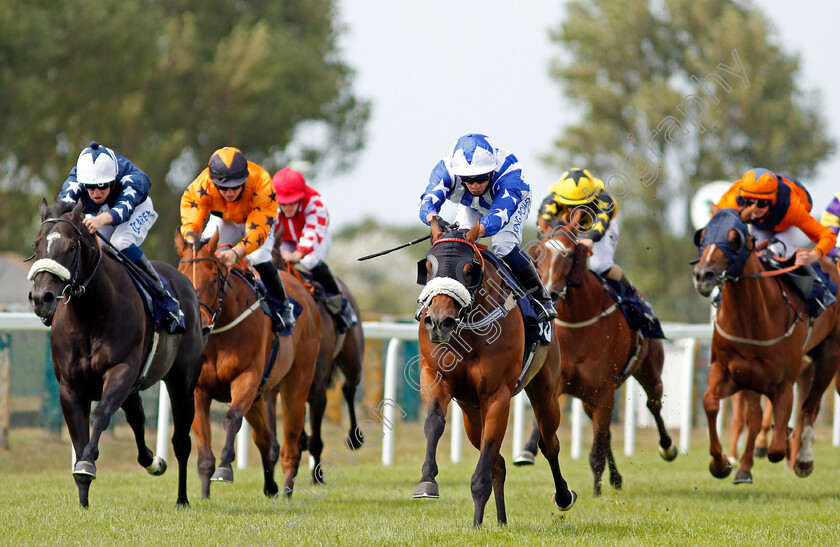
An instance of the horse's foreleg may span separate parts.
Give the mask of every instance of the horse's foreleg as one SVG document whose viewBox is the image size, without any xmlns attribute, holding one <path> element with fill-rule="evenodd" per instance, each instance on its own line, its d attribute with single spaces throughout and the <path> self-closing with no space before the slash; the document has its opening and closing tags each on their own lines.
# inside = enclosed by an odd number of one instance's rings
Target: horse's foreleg
<svg viewBox="0 0 840 547">
<path fill-rule="evenodd" d="M 90 412 L 91 401 L 84 398 L 74 390 L 73 391 L 62 382 L 59 387 L 59 394 L 62 411 L 69 433 L 77 461 L 81 459 L 83 452 L 89 441 L 89 434 L 88 423 Z M 88 507 L 89 486 L 93 477 L 89 475 L 73 474 L 79 494 L 79 502 L 82 507 Z"/>
<path fill-rule="evenodd" d="M 90 415 L 91 436 L 88 443 L 74 469 L 74 474 L 85 474 L 95 478 L 95 463 L 99 455 L 98 443 L 102 434 L 110 424 L 113 415 L 129 396 L 136 371 L 125 363 L 121 363 L 108 370 L 105 375 L 101 399 Z"/>
<path fill-rule="evenodd" d="M 793 386 L 789 383 L 785 381 L 776 392 L 775 396 L 771 397 L 771 402 L 773 406 L 774 433 L 768 449 L 767 457 L 770 462 L 776 463 L 784 459 L 788 442 L 788 438 L 785 432 L 792 411 L 793 403 Z"/>
<path fill-rule="evenodd" d="M 654 418 L 659 436 L 659 455 L 667 461 L 673 461 L 677 456 L 677 449 L 667 431 L 661 415 L 662 405 L 663 387 L 661 376 L 663 356 L 660 345 L 650 351 L 634 376 L 645 391 L 647 398 L 647 407 Z"/>
<path fill-rule="evenodd" d="M 232 483 L 234 479 L 232 463 L 235 459 L 235 438 L 241 428 L 243 418 L 253 405 L 259 403 L 261 410 L 265 412 L 262 400 L 258 395 L 259 381 L 259 376 L 247 374 L 243 374 L 234 379 L 230 384 L 231 404 L 223 420 L 223 426 L 225 430 L 225 442 L 220 455 L 219 463 L 210 480 Z"/>
<path fill-rule="evenodd" d="M 772 426 L 772 415 L 773 413 L 772 404 L 766 396 L 764 397 L 765 405 L 761 426 L 761 428 L 756 439 L 756 446 L 754 450 L 754 454 L 756 457 L 763 458 L 767 456 L 768 439 L 768 435 Z"/>
<path fill-rule="evenodd" d="M 260 453 L 262 467 L 264 475 L 264 494 L 270 497 L 275 496 L 279 490 L 274 478 L 274 473 L 275 463 L 271 457 L 271 452 L 272 436 L 266 420 L 266 412 L 263 399 L 258 399 L 249 409 L 246 415 L 246 419 L 252 427 L 252 432 L 254 441 L 257 446 Z"/>
<path fill-rule="evenodd" d="M 600 484 L 611 442 L 610 425 L 614 402 L 614 392 L 610 392 L 608 396 L 603 397 L 592 410 L 593 434 L 593 443 L 590 453 L 590 466 L 593 474 L 594 484 L 594 496 L 601 496 L 601 488 Z M 615 476 L 611 476 L 611 482 L 616 488 L 620 488 L 622 480 L 616 469 Z"/>
<path fill-rule="evenodd" d="M 539 428 L 536 420 L 534 420 L 531 434 L 523 449 L 513 462 L 514 466 L 529 465 L 533 465 L 539 449 Z"/>
<path fill-rule="evenodd" d="M 544 374 L 545 367 L 525 389 L 534 411 L 539 430 L 539 447 L 548 462 L 552 473 L 555 491 L 552 495 L 554 503 L 560 510 L 565 511 L 570 510 L 577 500 L 577 493 L 570 489 L 562 475 L 559 464 L 559 454 L 560 444 L 556 434 L 560 421 L 560 405 L 556 394 Z"/>
<path fill-rule="evenodd" d="M 312 479 L 315 484 L 323 484 L 323 477 L 319 466 L 324 445 L 322 438 L 322 424 L 327 402 L 326 385 L 326 381 L 317 385 L 313 385 L 309 393 L 308 397 L 310 416 L 310 426 L 311 430 L 308 445 L 308 449 L 314 461 L 314 467 L 312 471 Z"/>
<path fill-rule="evenodd" d="M 210 480 L 215 470 L 215 457 L 212 451 L 211 440 L 210 412 L 211 396 L 202 388 L 198 385 L 194 391 L 194 402 L 195 414 L 192 426 L 196 438 L 197 452 L 197 468 L 201 486 L 202 498 L 207 499 L 210 494 Z"/>
<path fill-rule="evenodd" d="M 276 465 L 276 463 L 279 458 L 280 447 L 277 441 L 277 423 L 276 410 L 277 390 L 273 390 L 265 391 L 262 395 L 263 402 L 265 410 L 267 426 L 270 432 L 271 442 L 270 456 L 272 464 Z"/>
<path fill-rule="evenodd" d="M 342 389 L 343 395 L 347 405 L 350 424 L 349 432 L 345 439 L 351 448 L 356 449 L 362 446 L 364 439 L 363 433 L 358 428 L 355 407 L 355 397 L 357 388 L 357 384 L 351 383 L 346 377 Z"/>
<path fill-rule="evenodd" d="M 800 477 L 805 477 L 811 474 L 814 466 L 813 447 L 816 437 L 813 426 L 819 412 L 823 395 L 828 388 L 837 370 L 837 355 L 840 351 L 833 342 L 833 340 L 828 339 L 811 351 L 813 374 L 811 381 L 807 386 L 807 395 L 801 398 L 802 402 L 800 416 L 798 422 L 801 426 L 801 433 L 799 437 L 799 450 L 794 454 L 792 449 L 791 457 L 796 475 Z"/>
<path fill-rule="evenodd" d="M 709 452 L 712 458 L 709 469 L 712 475 L 717 478 L 725 478 L 732 472 L 728 460 L 722 455 L 722 447 L 717 430 L 717 415 L 719 411 L 721 398 L 729 396 L 738 389 L 725 373 L 720 362 L 714 360 L 711 364 L 708 379 L 707 389 L 703 397 L 703 405 L 707 418 L 710 441 Z"/>
<path fill-rule="evenodd" d="M 438 467 L 436 461 L 436 452 L 439 441 L 444 432 L 446 423 L 445 416 L 451 400 L 451 394 L 446 383 L 442 381 L 435 384 L 436 380 L 431 371 L 421 367 L 421 385 L 435 385 L 428 391 L 421 392 L 427 414 L 424 426 L 424 432 L 426 440 L 426 451 L 421 478 L 414 491 L 413 498 L 417 499 L 424 498 L 439 499 L 439 490 L 435 479 L 438 473 Z"/>
<path fill-rule="evenodd" d="M 280 459 L 284 476 L 284 483 L 283 494 L 289 498 L 292 494 L 301 458 L 299 443 L 305 420 L 307 395 L 311 384 L 307 384 L 304 372 L 294 365 L 281 382 L 280 387 L 283 430 L 283 439 Z"/>
<path fill-rule="evenodd" d="M 733 482 L 734 484 L 753 483 L 751 472 L 754 461 L 754 450 L 755 440 L 761 425 L 762 413 L 760 405 L 760 399 L 761 395 L 753 391 L 743 389 L 740 393 L 747 410 L 747 437 L 745 447 L 740 460 L 739 468 L 736 472 Z"/>
<path fill-rule="evenodd" d="M 506 524 L 506 515 L 504 505 L 504 464 L 503 459 L 499 453 L 506 429 L 510 406 L 510 392 L 500 388 L 482 407 L 483 421 L 481 447 L 479 459 L 471 480 L 471 491 L 474 503 L 474 526 L 480 526 L 483 521 L 484 511 L 492 489 L 496 491 L 497 511 L 497 516 L 499 524 Z M 494 477 L 494 469 L 498 469 L 501 465 L 502 475 Z"/>
<path fill-rule="evenodd" d="M 134 393 L 128 396 L 122 406 L 127 421 L 133 432 L 138 453 L 137 460 L 140 466 L 148 470 L 150 474 L 159 475 L 165 471 L 165 462 L 161 465 L 159 461 L 155 470 L 150 469 L 154 460 L 154 455 L 151 449 L 147 445 L 145 441 L 145 415 L 141 399 L 139 393 Z"/>
<path fill-rule="evenodd" d="M 172 410 L 173 426 L 173 435 L 171 439 L 174 451 L 178 464 L 178 493 L 176 502 L 178 506 L 189 506 L 187 495 L 187 483 L 188 461 L 191 451 L 190 428 L 195 416 L 194 389 L 194 381 L 183 377 L 178 377 L 171 372 L 165 380 L 167 389 L 170 395 L 170 402 Z"/>
</svg>

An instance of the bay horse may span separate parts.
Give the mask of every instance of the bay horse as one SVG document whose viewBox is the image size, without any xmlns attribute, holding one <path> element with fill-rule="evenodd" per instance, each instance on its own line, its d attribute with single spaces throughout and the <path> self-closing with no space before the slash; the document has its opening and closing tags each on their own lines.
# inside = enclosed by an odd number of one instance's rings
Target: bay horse
<svg viewBox="0 0 840 547">
<path fill-rule="evenodd" d="M 306 397 L 313 379 L 320 335 L 320 319 L 314 301 L 303 286 L 285 273 L 281 273 L 287 294 L 304 307 L 290 336 L 279 336 L 275 359 L 269 363 L 275 334 L 270 317 L 259 309 L 260 302 L 241 267 L 225 268 L 217 261 L 218 231 L 208 240 L 201 240 L 197 233 L 190 245 L 177 230 L 174 241 L 180 257 L 179 270 L 191 280 L 198 296 L 203 325 L 207 338 L 201 373 L 195 391 L 196 416 L 193 427 L 198 447 L 198 467 L 203 499 L 210 496 L 210 481 L 233 482 L 234 440 L 244 417 L 252 427 L 254 440 L 260 452 L 264 481 L 263 493 L 271 497 L 279 492 L 274 477 L 274 467 L 279 456 L 284 474 L 284 496 L 291 496 L 300 460 L 299 439 L 303 428 Z M 280 391 L 284 430 L 282 449 L 271 454 L 276 442 L 268 426 L 262 394 L 273 389 Z M 231 404 L 224 417 L 225 441 L 217 468 L 211 445 L 210 406 L 212 400 Z"/>
<path fill-rule="evenodd" d="M 721 400 L 741 389 L 748 406 L 748 437 L 734 483 L 751 483 L 755 439 L 762 422 L 760 394 L 766 395 L 772 403 L 774 422 L 781 432 L 791 417 L 793 403 L 793 384 L 799 380 L 801 406 L 791 438 L 789 452 L 796 474 L 801 477 L 809 476 L 813 469 L 814 422 L 819 411 L 822 396 L 840 366 L 840 305 L 829 306 L 809 327 L 807 303 L 799 294 L 760 262 L 754 239 L 749 234 L 747 225 L 735 209 L 721 209 L 715 213 L 705 228 L 696 232 L 694 240 L 699 249 L 700 258 L 693 270 L 693 280 L 696 290 L 703 296 L 710 295 L 714 287 L 720 286 L 721 300 L 715 321 L 707 389 L 702 399 L 709 425 L 711 463 L 710 472 L 715 478 L 726 478 L 732 471 L 723 454 L 715 423 Z M 781 461 L 786 456 L 787 438 L 782 434 L 774 434 L 766 455 L 771 462 Z M 836 283 L 840 283 L 840 275 L 830 262 L 821 258 L 821 263 Z M 802 359 L 806 353 L 811 359 L 810 365 Z"/>
<path fill-rule="evenodd" d="M 592 421 L 593 439 L 589 460 L 594 479 L 594 495 L 601 495 L 601 479 L 606 463 L 609 467 L 611 485 L 618 490 L 622 485 L 622 477 L 617 468 L 612 451 L 610 426 L 614 407 L 616 391 L 630 375 L 639 382 L 647 395 L 647 406 L 654 418 L 659 436 L 659 454 L 665 461 L 673 461 L 677 456 L 677 449 L 667 431 L 661 415 L 663 388 L 661 377 L 664 364 L 663 340 L 643 337 L 631 328 L 611 293 L 607 291 L 599 277 L 587 268 L 588 249 L 577 239 L 577 225 L 573 222 L 552 228 L 540 234 L 540 240 L 529 246 L 528 252 L 537 266 L 546 289 L 556 301 L 555 335 L 561 351 L 561 392 L 580 399 L 586 413 Z M 536 428 L 516 463 L 532 463 L 539 434 Z"/>
<path fill-rule="evenodd" d="M 363 434 L 358 428 L 355 410 L 355 399 L 357 388 L 361 381 L 365 347 L 365 341 L 361 318 L 361 312 L 355 299 L 347 286 L 336 275 L 336 280 L 359 321 L 343 333 L 339 332 L 336 318 L 326 309 L 323 288 L 305 282 L 294 268 L 285 262 L 276 248 L 273 253 L 273 260 L 280 270 L 284 270 L 302 282 L 310 291 L 317 305 L 321 320 L 321 334 L 315 374 L 308 396 L 311 435 L 302 434 L 301 442 L 302 448 L 308 449 L 314 461 L 312 476 L 314 482 L 322 483 L 319 464 L 324 445 L 321 433 L 322 422 L 327 402 L 327 390 L 330 386 L 337 371 L 341 371 L 344 378 L 342 392 L 348 408 L 350 427 L 344 443 L 354 450 L 362 446 Z M 268 423 L 272 431 L 276 431 L 276 403 L 277 391 L 273 390 L 265 394 Z M 276 243 L 281 240 L 277 236 Z"/>
<path fill-rule="evenodd" d="M 139 391 L 148 389 L 162 380 L 166 385 L 171 401 L 174 430 L 172 441 L 179 471 L 177 505 L 188 506 L 186 486 L 188 460 L 191 449 L 189 430 L 194 414 L 193 393 L 200 371 L 203 345 L 197 299 L 189 281 L 168 264 L 154 261 L 155 269 L 170 285 L 183 311 L 186 331 L 173 336 L 164 329 L 155 333 L 153 318 L 145 311 L 143 299 L 127 271 L 111 254 L 103 252 L 96 239 L 82 222 L 83 204 L 57 203 L 51 206 L 43 199 L 40 205 L 41 226 L 33 245 L 36 259 L 29 276 L 34 282 L 28 299 L 33 310 L 49 328 L 54 373 L 59 383 L 60 404 L 70 435 L 76 460 L 73 471 L 81 506 L 88 507 L 91 480 L 95 479 L 100 437 L 109 424 L 114 413 L 121 407 L 133 432 L 138 451 L 138 463 L 153 475 L 161 475 L 166 469 L 166 462 L 155 456 L 145 443 L 145 416 Z M 92 412 L 92 401 L 100 401 Z"/>
<path fill-rule="evenodd" d="M 540 447 L 550 465 L 555 489 L 551 499 L 560 510 L 567 511 L 576 503 L 577 496 L 562 477 L 558 460 L 559 444 L 556 434 L 560 419 L 559 395 L 560 353 L 556 338 L 550 335 L 548 344 L 540 344 L 530 370 L 525 377 L 522 365 L 526 347 L 522 313 L 507 289 L 496 266 L 484 258 L 476 246 L 480 226 L 477 222 L 466 234 L 458 231 L 443 231 L 438 216 L 431 221 L 432 248 L 418 270 L 418 282 L 422 273 L 427 283 L 420 298 L 426 305 L 422 312 L 419 330 L 421 395 L 427 412 L 424 429 L 427 443 L 421 478 L 413 494 L 413 498 L 438 498 L 436 449 L 445 427 L 445 417 L 450 402 L 455 398 L 463 411 L 465 430 L 470 441 L 481 453 L 470 484 L 474 507 L 474 527 L 482 523 L 486 504 L 492 490 L 495 496 L 497 519 L 500 524 L 507 523 L 504 496 L 505 463 L 500 451 L 508 420 L 510 402 L 518 387 L 524 386 L 535 412 L 540 431 Z"/>
</svg>

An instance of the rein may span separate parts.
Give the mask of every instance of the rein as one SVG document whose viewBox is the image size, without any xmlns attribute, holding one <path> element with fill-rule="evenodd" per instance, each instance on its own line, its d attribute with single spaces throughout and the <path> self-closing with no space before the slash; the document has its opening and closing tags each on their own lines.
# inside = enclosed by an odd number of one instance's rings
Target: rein
<svg viewBox="0 0 840 547">
<path fill-rule="evenodd" d="M 68 304 L 72 297 L 77 297 L 83 294 L 95 275 L 101 262 L 102 256 L 102 249 L 98 245 L 90 247 L 97 249 L 97 260 L 90 274 L 83 283 L 78 284 L 77 279 L 81 263 L 81 247 L 84 242 L 81 230 L 75 223 L 70 220 L 62 218 L 53 218 L 42 221 L 41 226 L 50 223 L 64 222 L 70 225 L 76 232 L 79 237 L 74 256 L 70 268 L 66 268 L 53 259 L 42 258 L 34 262 L 27 277 L 31 280 L 40 272 L 52 273 L 62 281 L 67 282 L 62 292 L 62 303 Z"/>
<path fill-rule="evenodd" d="M 190 259 L 181 259 L 180 263 L 193 263 L 193 277 L 192 282 L 195 288 L 196 282 L 195 263 L 202 261 L 212 261 L 217 270 L 214 276 L 214 283 L 219 283 L 218 296 L 216 300 L 217 306 L 212 307 L 203 301 L 198 299 L 199 307 L 206 309 L 209 316 L 208 324 L 201 327 L 205 337 L 211 334 L 221 332 L 233 327 L 227 326 L 220 329 L 215 329 L 215 321 L 223 308 L 226 291 L 231 270 L 227 270 L 224 274 L 218 260 L 214 257 L 194 257 Z"/>
</svg>

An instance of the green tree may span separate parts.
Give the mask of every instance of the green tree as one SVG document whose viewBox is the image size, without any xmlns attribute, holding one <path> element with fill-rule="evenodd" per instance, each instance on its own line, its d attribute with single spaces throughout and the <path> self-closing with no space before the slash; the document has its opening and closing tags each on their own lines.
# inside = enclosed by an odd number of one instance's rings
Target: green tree
<svg viewBox="0 0 840 547">
<path fill-rule="evenodd" d="M 827 134 L 818 96 L 799 87 L 799 58 L 783 50 L 769 21 L 751 2 L 734 0 L 586 0 L 573 0 L 567 6 L 567 17 L 551 35 L 563 52 L 553 63 L 552 75 L 580 110 L 580 120 L 564 129 L 547 161 L 561 168 L 585 164 L 604 180 L 618 198 L 622 234 L 617 259 L 651 296 L 663 318 L 677 320 L 708 320 L 708 309 L 693 291 L 687 261 L 697 255 L 690 241 L 693 230 L 687 214 L 689 200 L 700 185 L 718 179 L 735 180 L 750 167 L 764 167 L 806 179 L 813 174 L 817 165 L 835 149 Z"/>
<path fill-rule="evenodd" d="M 276 2 L 261 0 L 103 0 L 94 4 L 80 0 L 42 1 L 0 0 L 0 120 L 0 142 L 7 153 L 0 160 L 1 191 L 27 197 L 31 204 L 16 203 L 16 210 L 3 206 L 6 216 L 34 215 L 40 196 L 54 197 L 81 149 L 91 140 L 98 140 L 134 162 L 152 178 L 152 197 L 160 217 L 145 245 L 149 255 L 173 260 L 172 237 L 179 222 L 178 205 L 183 188 L 199 173 L 214 150 L 227 145 L 239 147 L 252 160 L 272 171 L 291 159 L 307 159 L 318 169 L 342 170 L 362 147 L 370 104 L 352 94 L 352 70 L 339 58 L 333 0 L 295 0 Z M 19 249 L 32 239 L 13 232 L 5 221 L 0 229 L 0 247 Z"/>
</svg>

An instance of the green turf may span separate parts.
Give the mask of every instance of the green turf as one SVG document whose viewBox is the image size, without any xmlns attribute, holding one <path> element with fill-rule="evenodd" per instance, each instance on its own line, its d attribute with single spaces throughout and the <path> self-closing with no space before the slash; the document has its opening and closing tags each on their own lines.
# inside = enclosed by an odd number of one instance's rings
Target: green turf
<svg viewBox="0 0 840 547">
<path fill-rule="evenodd" d="M 283 513 L 281 500 L 274 504 L 262 494 L 262 481 L 253 449 L 248 470 L 235 470 L 235 485 L 213 484 L 211 499 L 201 501 L 194 457 L 190 460 L 189 486 L 190 508 L 177 510 L 174 459 L 164 477 L 151 477 L 134 463 L 134 450 L 128 430 L 103 438 L 97 478 L 91 488 L 89 510 L 78 507 L 67 442 L 45 441 L 37 431 L 12 431 L 12 450 L 0 452 L 0 543 L 7 545 L 398 545 L 476 545 L 499 544 L 540 545 L 840 545 L 840 448 L 831 447 L 829 429 L 820 429 L 815 452 L 815 471 L 810 478 L 800 479 L 782 465 L 759 460 L 753 470 L 755 484 L 734 486 L 730 478 L 718 481 L 709 475 L 705 427 L 695 430 L 691 451 L 669 464 L 659 458 L 651 431 L 640 431 L 636 455 L 624 457 L 620 426 L 614 428 L 615 457 L 624 479 L 624 489 L 616 492 L 604 480 L 602 497 L 594 498 L 588 459 L 570 460 L 567 433 L 562 436 L 561 466 L 567 481 L 581 495 L 573 510 L 564 514 L 551 507 L 552 484 L 549 469 L 541 455 L 533 468 L 508 467 L 506 490 L 508 527 L 497 525 L 493 498 L 487 505 L 484 527 L 472 528 L 473 507 L 469 485 L 478 452 L 465 445 L 462 464 L 449 464 L 448 433 L 440 445 L 440 500 L 411 500 L 411 494 L 419 478 L 423 451 L 422 424 L 401 424 L 397 426 L 396 465 L 388 468 L 380 466 L 380 448 L 360 448 L 358 465 L 333 458 L 337 465 L 331 478 L 339 483 L 330 489 L 309 487 L 313 500 L 300 488 L 294 493 L 295 508 Z M 326 452 L 348 450 L 338 444 L 342 431 L 335 426 L 327 427 Z M 506 445 L 503 454 L 510 461 L 510 448 Z"/>
</svg>

